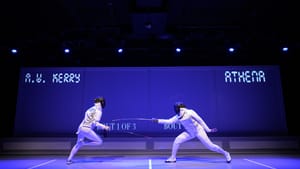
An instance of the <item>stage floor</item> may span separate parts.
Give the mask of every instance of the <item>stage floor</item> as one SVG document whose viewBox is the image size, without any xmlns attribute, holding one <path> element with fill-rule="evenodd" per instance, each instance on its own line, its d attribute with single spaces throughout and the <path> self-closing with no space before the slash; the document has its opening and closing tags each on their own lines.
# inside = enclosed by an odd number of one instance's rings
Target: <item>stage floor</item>
<svg viewBox="0 0 300 169">
<path fill-rule="evenodd" d="M 67 165 L 66 162 L 67 155 L 19 155 L 15 156 L 11 155 L 7 156 L 0 156 L 0 168 L 5 169 L 77 169 L 142 169 L 199 169 L 203 168 L 208 169 L 300 169 L 300 154 L 276 154 L 232 153 L 232 159 L 231 163 L 226 163 L 225 159 L 221 154 L 207 153 L 196 155 L 178 155 L 176 163 L 164 163 L 168 156 L 162 155 L 78 155 L 73 158 L 73 164 Z"/>
</svg>

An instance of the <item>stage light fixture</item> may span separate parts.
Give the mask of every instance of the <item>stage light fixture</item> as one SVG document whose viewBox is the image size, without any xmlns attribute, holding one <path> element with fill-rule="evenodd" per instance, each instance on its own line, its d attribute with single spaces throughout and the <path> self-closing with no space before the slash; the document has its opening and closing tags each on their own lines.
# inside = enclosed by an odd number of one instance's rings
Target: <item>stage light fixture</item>
<svg viewBox="0 0 300 169">
<path fill-rule="evenodd" d="M 282 47 L 282 51 L 284 52 L 288 52 L 288 47 Z"/>
<path fill-rule="evenodd" d="M 11 49 L 11 53 L 14 54 L 18 53 L 18 50 L 14 48 L 15 49 Z"/>
<path fill-rule="evenodd" d="M 232 47 L 227 50 L 230 52 L 234 52 L 235 50 L 235 48 L 232 48 Z"/>
<path fill-rule="evenodd" d="M 68 54 L 69 52 L 70 54 L 70 49 L 66 48 L 65 50 L 64 48 L 64 53 Z"/>
<path fill-rule="evenodd" d="M 119 52 L 117 53 L 122 53 L 123 51 L 122 47 L 121 49 L 120 47 L 117 51 Z"/>
</svg>

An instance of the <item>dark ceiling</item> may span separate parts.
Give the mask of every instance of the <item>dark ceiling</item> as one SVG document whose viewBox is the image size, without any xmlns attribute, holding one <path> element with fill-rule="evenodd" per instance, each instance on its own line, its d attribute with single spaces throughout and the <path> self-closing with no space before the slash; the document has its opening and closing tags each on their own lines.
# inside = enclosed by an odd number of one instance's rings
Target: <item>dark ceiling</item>
<svg viewBox="0 0 300 169">
<path fill-rule="evenodd" d="M 118 65 L 127 64 L 144 65 L 159 64 L 163 65 L 174 64 L 272 64 L 282 60 L 279 48 L 284 45 L 288 45 L 293 50 L 299 47 L 299 26 L 295 22 L 297 10 L 292 10 L 290 1 L 252 0 L 212 0 L 208 1 L 200 0 L 97 0 L 21 0 L 13 0 L 6 2 L 1 2 L 1 38 L 0 43 L 2 52 L 7 51 L 14 46 L 21 50 L 18 61 L 22 64 L 45 65 Z M 225 49 L 230 46 L 237 47 L 237 53 L 229 54 Z M 125 52 L 120 57 L 115 51 L 117 47 L 124 47 Z M 176 54 L 173 49 L 178 46 L 182 47 L 184 51 L 180 54 Z M 65 46 L 73 51 L 66 56 L 62 51 Z"/>
</svg>

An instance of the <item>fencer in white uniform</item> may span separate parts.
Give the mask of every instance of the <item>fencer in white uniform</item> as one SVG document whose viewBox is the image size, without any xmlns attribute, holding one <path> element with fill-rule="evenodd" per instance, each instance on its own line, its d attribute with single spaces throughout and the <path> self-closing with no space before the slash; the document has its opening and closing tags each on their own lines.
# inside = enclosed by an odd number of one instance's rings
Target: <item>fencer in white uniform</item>
<svg viewBox="0 0 300 169">
<path fill-rule="evenodd" d="M 210 129 L 204 121 L 194 110 L 186 108 L 186 106 L 181 102 L 177 102 L 174 106 L 174 109 L 175 113 L 177 114 L 169 119 L 154 119 L 154 121 L 159 123 L 160 124 L 168 124 L 177 123 L 179 122 L 185 129 L 185 131 L 184 131 L 176 137 L 173 143 L 171 156 L 164 162 L 168 163 L 172 163 L 176 162 L 176 156 L 179 146 L 183 143 L 196 137 L 200 140 L 203 145 L 210 150 L 221 154 L 225 156 L 227 162 L 229 163 L 231 162 L 231 158 L 230 153 L 224 150 L 224 149 L 217 145 L 212 142 L 208 136 L 207 133 L 213 132 L 217 132 L 217 129 L 215 128 Z"/>
<path fill-rule="evenodd" d="M 100 129 L 108 130 L 111 128 L 101 123 L 100 122 L 102 115 L 102 110 L 105 106 L 105 101 L 104 97 L 99 97 L 95 99 L 94 100 L 94 105 L 88 109 L 86 110 L 84 118 L 80 124 L 76 133 L 77 135 L 77 141 L 75 145 L 73 147 L 69 155 L 67 160 L 67 164 L 71 164 L 74 156 L 82 146 L 89 145 L 101 145 L 103 142 L 102 138 L 94 131 L 95 128 Z"/>
</svg>

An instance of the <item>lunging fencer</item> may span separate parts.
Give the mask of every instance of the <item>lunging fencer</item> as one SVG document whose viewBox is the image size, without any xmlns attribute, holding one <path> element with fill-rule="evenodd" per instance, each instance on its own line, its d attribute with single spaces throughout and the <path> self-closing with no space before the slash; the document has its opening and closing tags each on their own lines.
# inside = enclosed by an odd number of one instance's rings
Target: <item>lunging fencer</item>
<svg viewBox="0 0 300 169">
<path fill-rule="evenodd" d="M 168 119 L 153 119 L 153 121 L 158 123 L 161 124 L 170 124 L 179 122 L 180 124 L 184 126 L 185 130 L 180 134 L 176 137 L 173 143 L 171 156 L 164 162 L 169 163 L 174 163 L 176 162 L 176 158 L 177 152 L 181 144 L 196 137 L 200 140 L 203 145 L 210 150 L 221 154 L 225 156 L 227 163 L 231 163 L 231 158 L 230 153 L 224 150 L 224 149 L 217 145 L 212 142 L 208 136 L 207 133 L 213 132 L 217 132 L 217 128 L 209 128 L 202 118 L 192 109 L 188 109 L 182 102 L 176 102 L 174 105 L 174 110 L 176 114 L 176 115 Z"/>
<path fill-rule="evenodd" d="M 76 144 L 72 148 L 67 160 L 67 164 L 71 164 L 74 156 L 82 146 L 88 145 L 97 146 L 102 144 L 103 142 L 102 138 L 94 131 L 95 128 L 99 129 L 110 130 L 110 127 L 105 125 L 101 123 L 100 122 L 102 115 L 102 111 L 105 106 L 106 102 L 104 97 L 98 97 L 94 99 L 94 104 L 93 106 L 86 110 L 84 118 L 80 124 L 76 133 L 77 135 L 77 140 Z"/>
</svg>

